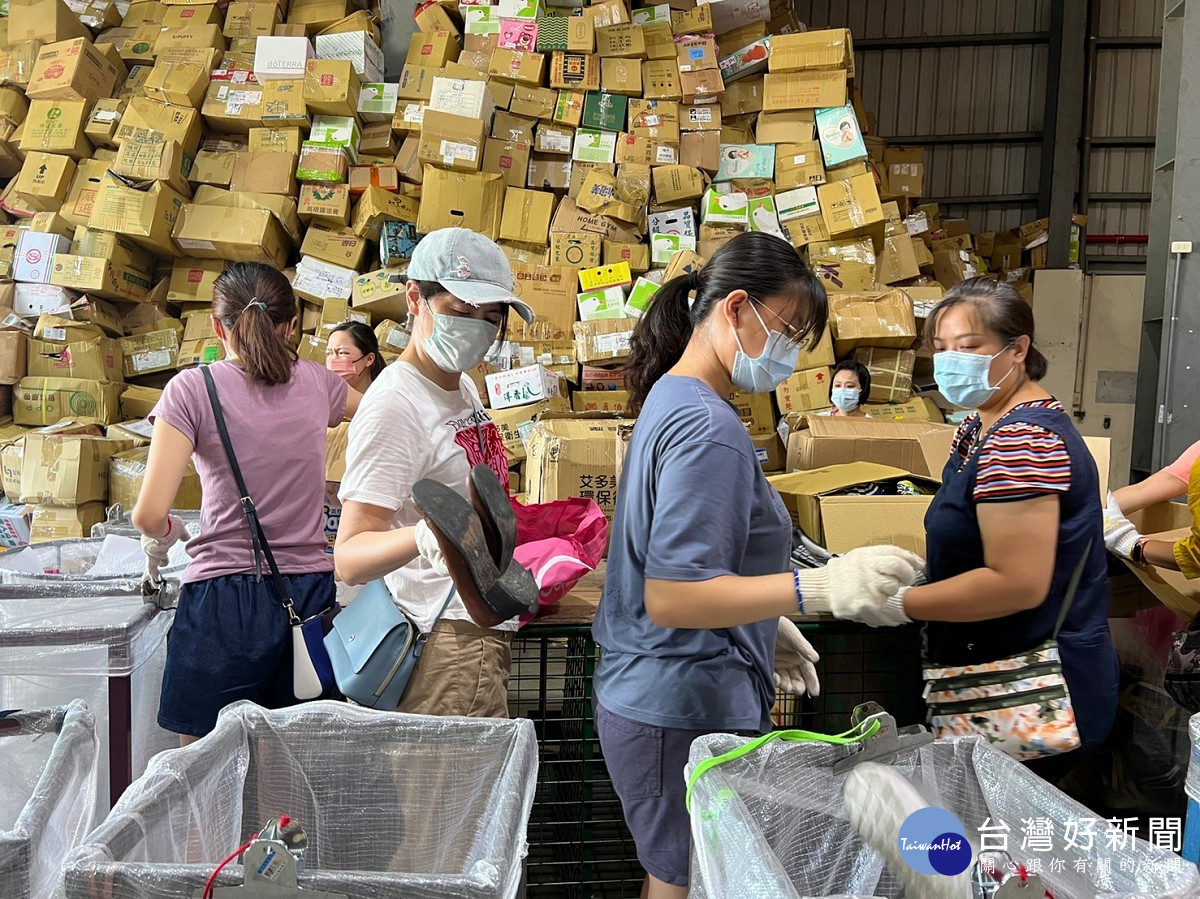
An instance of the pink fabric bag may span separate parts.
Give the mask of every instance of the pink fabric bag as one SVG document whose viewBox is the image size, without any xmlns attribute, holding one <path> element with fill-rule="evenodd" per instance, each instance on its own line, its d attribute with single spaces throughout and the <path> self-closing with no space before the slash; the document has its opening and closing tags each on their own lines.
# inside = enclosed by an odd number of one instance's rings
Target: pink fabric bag
<svg viewBox="0 0 1200 899">
<path fill-rule="evenodd" d="M 514 560 L 529 569 L 540 589 L 538 611 L 535 615 L 522 617 L 522 624 L 545 613 L 554 606 L 587 574 L 594 570 L 603 556 L 607 540 L 608 524 L 604 514 L 594 500 L 582 498 L 568 498 L 547 503 L 526 505 L 512 500 L 517 524 L 517 544 L 514 554 Z"/>
</svg>

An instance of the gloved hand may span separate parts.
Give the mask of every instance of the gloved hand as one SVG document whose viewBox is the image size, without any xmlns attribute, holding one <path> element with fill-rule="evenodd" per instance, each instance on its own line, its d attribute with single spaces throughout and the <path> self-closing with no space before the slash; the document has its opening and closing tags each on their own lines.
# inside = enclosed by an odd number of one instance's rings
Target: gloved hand
<svg viewBox="0 0 1200 899">
<path fill-rule="evenodd" d="M 1124 559 L 1132 560 L 1132 551 L 1136 543 L 1142 536 L 1121 510 L 1111 490 L 1108 494 L 1107 506 L 1104 511 L 1104 541 L 1108 551 Z"/>
<path fill-rule="evenodd" d="M 837 618 L 864 622 L 876 626 L 899 624 L 895 599 L 902 589 L 912 585 L 919 574 L 924 572 L 924 561 L 914 553 L 894 546 L 870 546 L 855 549 L 832 560 L 822 569 L 800 570 L 799 575 L 805 612 L 833 614 Z M 899 614 L 904 614 L 900 605 Z"/>
<path fill-rule="evenodd" d="M 420 556 L 429 562 L 434 571 L 441 576 L 449 576 L 449 571 L 435 534 L 423 518 L 414 528 L 414 537 Z"/>
<path fill-rule="evenodd" d="M 798 696 L 808 695 L 814 697 L 819 696 L 820 686 L 815 667 L 819 655 L 798 629 L 788 618 L 780 617 L 778 623 L 774 679 L 778 688 Z"/>
<path fill-rule="evenodd" d="M 168 564 L 170 550 L 177 542 L 186 542 L 189 536 L 185 523 L 178 516 L 168 515 L 168 530 L 162 537 L 141 536 L 142 549 L 146 557 L 146 565 L 143 577 L 143 583 L 158 584 L 161 580 L 161 568 Z"/>
</svg>

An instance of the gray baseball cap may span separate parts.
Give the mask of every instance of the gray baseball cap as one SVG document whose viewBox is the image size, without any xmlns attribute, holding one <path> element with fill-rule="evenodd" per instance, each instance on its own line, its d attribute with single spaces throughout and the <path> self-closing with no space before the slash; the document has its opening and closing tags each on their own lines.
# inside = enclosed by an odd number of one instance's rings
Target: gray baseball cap
<svg viewBox="0 0 1200 899">
<path fill-rule="evenodd" d="M 532 308 L 514 296 L 514 280 L 510 264 L 504 253 L 493 241 L 478 233 L 464 228 L 448 228 L 431 232 L 422 238 L 413 251 L 406 276 L 411 280 L 436 281 L 457 298 L 474 305 L 502 303 L 512 306 L 526 323 L 533 323 L 535 316 Z"/>
</svg>

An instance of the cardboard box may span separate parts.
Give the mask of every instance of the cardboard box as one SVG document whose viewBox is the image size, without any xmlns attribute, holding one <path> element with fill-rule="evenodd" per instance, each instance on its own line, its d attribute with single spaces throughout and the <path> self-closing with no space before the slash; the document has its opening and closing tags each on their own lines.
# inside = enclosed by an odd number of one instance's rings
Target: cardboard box
<svg viewBox="0 0 1200 899">
<path fill-rule="evenodd" d="M 580 16 L 549 15 L 539 20 L 538 25 L 536 51 L 544 53 L 555 51 L 570 51 L 588 54 L 595 52 L 596 46 L 594 22 L 591 18 Z"/>
<path fill-rule="evenodd" d="M 340 229 L 318 222 L 314 222 L 310 225 L 300 249 L 301 255 L 309 256 L 321 261 L 351 269 L 356 269 L 360 267 L 365 257 L 368 242 L 348 229 Z"/>
<path fill-rule="evenodd" d="M 771 73 L 762 77 L 762 109 L 767 112 L 774 112 L 795 109 L 810 109 L 845 106 L 848 98 L 846 73 L 841 70 L 809 71 L 789 73 Z M 750 84 L 748 79 L 738 84 Z"/>
<path fill-rule="evenodd" d="M 44 284 L 49 283 L 55 256 L 60 253 L 69 253 L 72 241 L 59 235 L 29 231 L 18 232 L 13 258 L 12 277 L 19 282 Z"/>
<path fill-rule="evenodd" d="M 64 540 L 82 539 L 90 536 L 93 527 L 105 521 L 105 502 L 89 502 L 77 507 L 36 506 L 32 508 L 29 539 L 31 544 Z"/>
<path fill-rule="evenodd" d="M 28 374 L 28 337 L 23 331 L 15 329 L 0 330 L 0 384 L 9 385 L 15 384 Z"/>
<path fill-rule="evenodd" d="M 65 254 L 59 254 L 54 257 L 50 281 L 54 284 L 106 299 L 139 302 L 145 298 L 152 285 L 151 274 L 123 263 L 111 261 L 105 258 Z"/>
<path fill-rule="evenodd" d="M 544 54 L 530 51 L 513 50 L 505 48 L 497 48 L 492 55 L 488 72 L 490 77 L 502 81 L 538 86 L 542 83 L 546 67 L 546 58 Z M 560 86 L 554 84 L 552 79 L 552 87 Z"/>
<path fill-rule="evenodd" d="M 269 80 L 262 86 L 261 97 L 261 108 L 258 113 L 264 125 L 270 128 L 289 128 L 306 129 L 310 127 L 310 118 L 304 96 L 304 79 Z M 314 141 L 320 139 L 313 136 Z"/>
<path fill-rule="evenodd" d="M 416 222 L 419 216 L 418 203 L 414 197 L 392 193 L 381 188 L 371 186 L 364 191 L 355 205 L 350 227 L 357 236 L 374 242 L 380 239 L 383 227 L 386 222 Z"/>
<path fill-rule="evenodd" d="M 48 44 L 40 49 L 25 95 L 30 99 L 66 99 L 95 100 L 111 96 L 117 83 L 126 77 L 126 70 L 100 51 L 86 37 Z"/>
<path fill-rule="evenodd" d="M 349 159 L 344 148 L 306 141 L 302 145 L 297 164 L 296 177 L 300 182 L 331 183 L 344 183 L 348 177 L 349 167 Z"/>
<path fill-rule="evenodd" d="M 171 238 L 171 233 L 187 198 L 164 182 L 134 182 L 110 173 L 101 183 L 88 225 L 92 229 L 121 233 L 155 254 L 171 256 L 177 255 L 177 249 Z"/>
<path fill-rule="evenodd" d="M 90 38 L 89 32 L 72 9 L 60 0 L 10 0 L 7 7 L 8 21 L 8 41 L 13 44 L 28 41 L 40 41 L 44 43 L 59 42 L 77 38 Z"/>
<path fill-rule="evenodd" d="M 28 154 L 13 191 L 27 207 L 36 211 L 58 211 L 62 209 L 76 171 L 76 164 L 70 157 L 38 152 Z"/>
<path fill-rule="evenodd" d="M 234 171 L 229 188 L 234 191 L 256 191 L 262 193 L 280 194 L 291 197 L 297 194 L 296 177 L 297 157 L 289 152 L 245 152 L 236 154 Z"/>
<path fill-rule="evenodd" d="M 107 337 L 82 335 L 86 338 L 65 343 L 48 341 L 34 338 L 29 340 L 28 373 L 29 378 L 64 378 L 114 382 L 119 383 L 123 381 L 121 349 L 119 341 Z"/>
<path fill-rule="evenodd" d="M 486 375 L 485 380 L 489 406 L 494 409 L 502 409 L 538 403 L 551 397 L 561 396 L 566 392 L 558 376 L 539 365 L 531 365 Z"/>
<path fill-rule="evenodd" d="M 65 155 L 77 160 L 92 155 L 92 145 L 84 133 L 90 100 L 33 100 L 29 105 L 29 110 L 25 119 L 20 145 L 23 152 L 38 151 Z"/>
<path fill-rule="evenodd" d="M 831 235 L 845 234 L 885 220 L 873 177 L 869 174 L 855 176 L 845 181 L 836 181 L 817 187 L 817 194 L 826 227 Z"/>
<path fill-rule="evenodd" d="M 213 286 L 217 277 L 227 267 L 223 259 L 206 259 L 186 258 L 176 260 L 173 266 L 166 299 L 175 303 L 202 302 L 211 302 Z"/>
<path fill-rule="evenodd" d="M 698 170 L 682 165 L 668 165 L 654 168 L 652 173 L 656 203 L 663 205 L 674 205 L 685 204 L 700 198 L 704 194 L 705 184 L 704 178 Z"/>
<path fill-rule="evenodd" d="M 498 239 L 505 187 L 504 179 L 495 174 L 470 174 L 444 171 L 426 165 L 423 176 L 423 187 L 418 222 L 418 231 L 423 234 L 445 227 L 465 227 L 483 234 L 494 240 Z"/>
<path fill-rule="evenodd" d="M 897 349 L 909 349 L 915 340 L 917 334 L 911 299 L 902 292 L 895 289 L 881 292 L 837 294 L 829 298 L 830 320 L 837 356 L 844 356 L 859 346 L 873 346 Z"/>
<path fill-rule="evenodd" d="M 119 415 L 119 402 L 122 385 L 118 383 L 58 378 L 27 378 L 21 380 L 14 392 L 13 417 L 16 424 L 31 426 L 44 426 L 70 416 L 87 415 L 98 419 L 105 424 L 114 423 Z"/>
<path fill-rule="evenodd" d="M 833 552 L 843 553 L 858 546 L 887 544 L 900 546 L 924 556 L 924 517 L 933 496 L 837 496 L 832 494 L 865 483 L 890 483 L 911 478 L 911 474 L 893 466 L 864 462 L 858 462 L 769 477 L 768 481 L 780 494 L 796 525 L 809 537 Z"/>
<path fill-rule="evenodd" d="M 601 87 L 600 56 L 592 54 L 556 51 L 551 55 L 549 81 L 550 87 L 562 90 L 585 91 L 598 91 Z"/>
<path fill-rule="evenodd" d="M 223 206 L 188 204 L 179 215 L 173 234 L 176 243 L 184 254 L 198 258 L 234 261 L 257 261 L 283 269 L 292 243 L 288 234 L 274 213 L 265 208 L 251 209 Z"/>
<path fill-rule="evenodd" d="M 108 493 L 109 505 L 119 504 L 124 509 L 132 509 L 138 499 L 145 474 L 149 451 L 149 447 L 138 447 L 113 454 L 110 459 Z M 199 477 L 193 464 L 189 461 L 176 495 L 171 504 L 171 509 L 197 510 L 201 508 L 201 487 Z"/>
<path fill-rule="evenodd" d="M 798 33 L 774 35 L 770 45 L 769 70 L 773 72 L 795 72 L 806 70 L 838 69 L 847 70 L 853 68 L 854 56 L 852 36 L 849 29 L 839 28 Z"/>
<path fill-rule="evenodd" d="M 570 410 L 570 405 L 564 397 L 554 396 L 533 404 L 518 406 L 507 409 L 493 409 L 490 414 L 491 420 L 495 423 L 505 447 L 507 458 L 510 466 L 526 459 L 525 441 L 532 430 L 536 418 L 546 412 L 566 412 Z"/>
<path fill-rule="evenodd" d="M 439 111 L 431 107 L 426 109 L 422 125 L 417 158 L 424 164 L 435 164 L 454 171 L 465 172 L 477 172 L 481 168 L 487 136 L 485 123 L 480 120 Z"/>
<path fill-rule="evenodd" d="M 337 33 L 323 33 L 316 36 L 315 44 L 317 58 L 345 60 L 351 62 L 356 72 L 364 82 L 381 82 L 384 77 L 384 56 L 379 44 L 365 31 L 349 31 Z M 441 32 L 448 47 L 445 52 L 456 56 L 460 45 L 457 35 L 450 32 Z"/>
<path fill-rule="evenodd" d="M 147 97 L 169 104 L 195 108 L 200 106 L 207 92 L 209 83 L 209 73 L 199 65 L 163 63 L 159 62 L 151 71 L 143 88 Z"/>
<path fill-rule="evenodd" d="M 490 119 L 496 105 L 487 83 L 481 80 L 471 80 L 435 77 L 428 104 L 428 109 L 469 118 L 485 120 Z"/>
<path fill-rule="evenodd" d="M 356 116 L 361 89 L 361 79 L 350 61 L 314 59 L 307 63 L 305 78 L 304 99 L 311 113 L 338 116 Z"/>
<path fill-rule="evenodd" d="M 160 143 L 158 132 L 140 130 L 122 144 L 109 168 L 112 173 L 132 183 L 162 181 L 184 198 L 190 198 L 193 192 L 188 178 L 193 162 L 192 158 L 177 142 Z"/>
<path fill-rule="evenodd" d="M 830 404 L 830 387 L 832 380 L 832 373 L 830 368 L 822 366 L 797 371 L 776 389 L 776 398 L 781 414 L 800 412 L 812 412 L 828 409 Z"/>
<path fill-rule="evenodd" d="M 531 503 L 543 503 L 575 496 L 593 499 L 610 519 L 615 509 L 617 481 L 616 464 L 617 431 L 624 420 L 609 416 L 590 417 L 545 413 L 533 427 L 526 444 L 527 455 L 526 472 L 528 498 Z"/>
<path fill-rule="evenodd" d="M 201 111 L 204 120 L 212 130 L 230 134 L 248 134 L 249 129 L 263 126 L 263 106 L 264 87 L 252 84 L 236 85 L 219 82 L 212 82 Z"/>
<path fill-rule="evenodd" d="M 180 334 L 175 330 L 169 329 L 126 337 L 121 340 L 124 373 L 127 378 L 134 378 L 161 371 L 174 371 L 179 365 Z"/>
<path fill-rule="evenodd" d="M 162 142 L 178 142 L 186 152 L 195 155 L 198 149 L 202 130 L 201 115 L 196 109 L 179 106 L 169 105 L 144 97 L 136 97 L 130 100 L 116 134 L 116 141 L 121 142 L 131 139 L 137 131 L 152 130 L 160 133 Z M 220 84 L 213 87 L 224 88 L 228 94 L 228 85 Z"/>
<path fill-rule="evenodd" d="M 764 393 L 748 393 L 740 391 L 736 391 L 729 396 L 730 402 L 738 413 L 739 417 L 746 425 L 751 435 L 762 435 L 774 433 L 775 427 L 775 416 L 770 394 Z"/>
<path fill-rule="evenodd" d="M 555 198 L 553 194 L 540 191 L 509 188 L 505 195 L 499 238 L 538 244 L 545 244 L 548 239 L 549 227 L 555 207 Z"/>
<path fill-rule="evenodd" d="M 866 462 L 891 466 L 924 478 L 940 479 L 941 468 L 950 454 L 950 447 L 955 431 L 953 426 L 918 420 L 893 421 L 823 416 L 809 416 L 807 428 L 792 431 L 788 440 L 787 467 L 789 471 L 818 469 L 850 462 Z"/>
<path fill-rule="evenodd" d="M 17 283 L 13 293 L 13 308 L 16 315 L 24 317 L 33 317 L 71 305 L 80 298 L 78 294 L 64 288 L 47 284 L 31 284 Z"/>
<path fill-rule="evenodd" d="M 282 14 L 278 4 L 253 0 L 235 0 L 227 6 L 223 34 L 231 40 L 248 40 L 273 34 L 276 27 L 281 24 Z"/>
</svg>

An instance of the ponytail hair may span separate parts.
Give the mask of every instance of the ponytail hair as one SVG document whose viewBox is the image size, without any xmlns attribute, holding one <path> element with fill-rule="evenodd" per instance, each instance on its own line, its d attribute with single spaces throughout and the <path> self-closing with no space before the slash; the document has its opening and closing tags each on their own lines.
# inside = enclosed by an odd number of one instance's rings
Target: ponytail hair
<svg viewBox="0 0 1200 899">
<path fill-rule="evenodd" d="M 278 329 L 296 318 L 296 300 L 290 284 L 281 272 L 264 264 L 255 262 L 242 262 L 231 265 L 215 280 L 213 298 L 213 314 L 224 324 L 242 367 L 253 380 L 272 386 L 287 383 L 298 355 Z"/>
<path fill-rule="evenodd" d="M 1047 359 L 1035 346 L 1035 322 L 1031 307 L 1011 285 L 983 277 L 977 277 L 964 281 L 950 289 L 928 317 L 925 328 L 925 338 L 932 344 L 940 319 L 947 310 L 959 305 L 968 304 L 972 309 L 980 325 L 1000 338 L 1007 348 L 1022 336 L 1029 336 L 1030 344 L 1023 364 L 1028 380 L 1036 382 L 1045 377 L 1048 367 Z"/>
<path fill-rule="evenodd" d="M 655 294 L 647 313 L 640 319 L 630 339 L 630 356 L 625 371 L 632 413 L 637 414 L 654 384 L 679 361 L 695 330 L 731 292 L 741 289 L 759 301 L 772 297 L 791 296 L 797 304 L 792 323 L 812 347 L 826 329 L 827 303 L 824 287 L 793 246 L 781 238 L 764 232 L 743 232 L 722 246 L 700 270 L 668 280 Z M 688 298 L 694 290 L 695 300 Z"/>
</svg>

